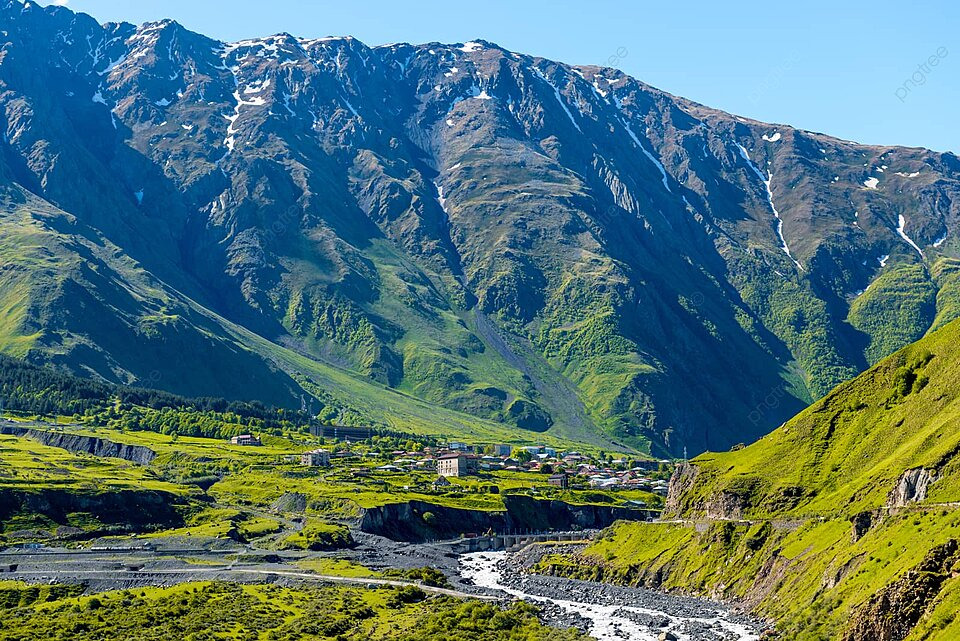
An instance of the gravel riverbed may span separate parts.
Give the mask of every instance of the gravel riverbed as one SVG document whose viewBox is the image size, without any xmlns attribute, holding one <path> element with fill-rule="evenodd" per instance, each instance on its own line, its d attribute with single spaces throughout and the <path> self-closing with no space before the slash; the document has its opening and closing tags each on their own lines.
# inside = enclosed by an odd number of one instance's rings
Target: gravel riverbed
<svg viewBox="0 0 960 641">
<path fill-rule="evenodd" d="M 536 545 L 520 553 L 488 552 L 468 554 L 461 557 L 460 575 L 462 580 L 478 589 L 494 591 L 510 597 L 531 601 L 541 607 L 544 622 L 560 627 L 576 627 L 603 641 L 655 641 L 662 638 L 690 641 L 757 641 L 768 627 L 761 621 L 738 612 L 726 605 L 708 600 L 672 595 L 652 590 L 529 574 L 527 570 L 542 552 Z"/>
</svg>

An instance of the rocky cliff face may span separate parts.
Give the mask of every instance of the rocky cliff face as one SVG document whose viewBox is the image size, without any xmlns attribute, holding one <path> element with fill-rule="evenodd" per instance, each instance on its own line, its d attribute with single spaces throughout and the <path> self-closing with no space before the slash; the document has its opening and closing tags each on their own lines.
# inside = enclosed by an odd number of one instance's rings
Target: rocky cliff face
<svg viewBox="0 0 960 641">
<path fill-rule="evenodd" d="M 954 565 L 958 560 L 958 541 L 952 540 L 932 549 L 920 564 L 870 598 L 869 602 L 855 614 L 842 637 L 843 641 L 858 641 L 866 639 L 873 641 L 900 641 L 906 638 L 910 632 L 934 601 L 944 582 L 954 575 Z"/>
<path fill-rule="evenodd" d="M 13 315 L 0 326 L 0 343 L 20 355 L 111 380 L 149 384 L 174 391 L 297 404 L 303 391 L 321 398 L 329 413 L 382 422 L 431 405 L 532 430 L 604 443 L 612 440 L 661 452 L 719 450 L 755 438 L 869 363 L 955 316 L 960 160 L 922 149 L 867 146 L 793 128 L 735 117 L 659 91 L 614 69 L 557 63 L 483 42 L 371 47 L 352 38 L 305 39 L 283 34 L 233 43 L 216 42 L 172 22 L 104 25 L 67 9 L 0 0 L 0 204 L 0 298 Z"/>
<path fill-rule="evenodd" d="M 929 469 L 918 468 L 905 471 L 898 480 L 896 486 L 890 493 L 887 500 L 887 507 L 903 507 L 909 503 L 923 501 L 926 497 L 929 486 L 939 478 L 938 471 Z"/>
<path fill-rule="evenodd" d="M 124 459 L 142 465 L 147 465 L 152 462 L 157 454 L 148 447 L 117 443 L 106 439 L 69 433 L 20 427 L 13 425 L 0 425 L 0 434 L 5 434 L 29 438 L 49 446 L 64 449 L 72 452 L 88 454 L 101 457 Z"/>
<path fill-rule="evenodd" d="M 5 522 L 18 515 L 33 517 L 41 516 L 69 530 L 70 516 L 81 512 L 91 521 L 99 524 L 99 530 L 86 531 L 86 536 L 97 532 L 104 533 L 136 532 L 181 527 L 185 524 L 182 511 L 187 507 L 182 499 L 170 493 L 154 491 L 79 492 L 44 489 L 32 491 L 21 491 L 4 489 L 0 491 L 0 520 Z"/>
<path fill-rule="evenodd" d="M 392 504 L 365 510 L 360 521 L 360 530 L 400 541 L 420 541 L 454 537 L 466 533 L 482 534 L 490 530 L 497 532 L 596 529 L 607 527 L 618 520 L 645 520 L 651 515 L 647 511 L 605 506 L 573 505 L 558 501 L 542 501 L 529 497 L 504 495 L 504 510 L 472 510 L 446 507 L 419 501 Z"/>
<path fill-rule="evenodd" d="M 688 462 L 684 462 L 676 466 L 668 484 L 668 491 L 664 507 L 664 516 L 675 516 L 679 514 L 681 509 L 681 500 L 684 494 L 693 487 L 695 481 L 699 470 L 697 466 Z"/>
</svg>

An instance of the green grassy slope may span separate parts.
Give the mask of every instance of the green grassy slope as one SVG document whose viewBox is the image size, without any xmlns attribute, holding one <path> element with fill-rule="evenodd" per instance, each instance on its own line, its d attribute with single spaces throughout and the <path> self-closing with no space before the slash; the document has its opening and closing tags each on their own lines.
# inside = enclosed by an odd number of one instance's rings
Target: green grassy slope
<svg viewBox="0 0 960 641">
<path fill-rule="evenodd" d="M 693 487 L 678 497 L 676 509 L 686 516 L 702 513 L 711 498 L 724 491 L 738 496 L 744 517 L 792 516 L 806 514 L 829 514 L 848 515 L 883 506 L 904 470 L 918 468 L 934 469 L 941 478 L 930 488 L 930 499 L 940 502 L 960 501 L 960 468 L 954 458 L 960 447 L 960 434 L 953 428 L 960 415 L 960 348 L 960 323 L 954 323 L 888 358 L 849 383 L 844 384 L 779 429 L 744 450 L 704 455 L 694 461 L 697 473 Z"/>
<path fill-rule="evenodd" d="M 887 358 L 856 379 L 841 386 L 776 431 L 745 448 L 729 452 L 703 454 L 674 477 L 668 502 L 670 522 L 618 525 L 578 557 L 549 557 L 540 564 L 542 572 L 646 585 L 741 600 L 761 614 L 775 619 L 786 639 L 954 639 L 960 627 L 954 606 L 960 597 L 957 544 L 960 539 L 960 387 L 960 323 L 955 322 Z M 922 475 L 935 479 L 918 492 L 911 489 Z"/>
<path fill-rule="evenodd" d="M 118 383 L 136 382 L 190 396 L 220 396 L 232 399 L 256 399 L 281 406 L 298 407 L 300 394 L 306 392 L 325 403 L 327 419 L 349 423 L 380 426 L 395 430 L 491 441 L 526 442 L 531 439 L 560 442 L 555 436 L 517 430 L 506 409 L 511 402 L 534 390 L 519 374 L 476 340 L 448 306 L 442 318 L 420 325 L 409 322 L 404 351 L 410 368 L 421 368 L 421 384 L 394 387 L 358 372 L 348 363 L 332 357 L 325 361 L 306 356 L 294 346 L 280 345 L 222 317 L 196 301 L 176 291 L 124 255 L 123 251 L 71 216 L 18 187 L 7 186 L 3 196 L 10 206 L 0 213 L 0 257 L 6 268 L 0 271 L 0 353 L 45 360 L 69 370 Z M 610 440 L 592 430 L 581 430 L 574 435 L 600 446 L 611 448 Z M 479 380 L 451 387 L 459 372 L 470 370 Z M 382 261 L 401 261 L 396 253 L 381 245 Z M 387 297 L 377 305 L 387 312 L 393 298 Z M 480 377 L 498 382 L 504 389 L 495 388 Z M 461 357 L 450 345 L 464 344 Z M 483 405 L 485 398 L 497 406 Z"/>
<path fill-rule="evenodd" d="M 293 641 L 297 639 L 377 640 L 416 641 L 443 638 L 452 641 L 577 641 L 588 638 L 571 629 L 561 630 L 540 625 L 533 607 L 521 603 L 502 607 L 477 601 L 463 601 L 447 597 L 429 597 L 419 588 L 406 587 L 379 590 L 331 587 L 286 587 L 216 583 L 192 583 L 169 588 L 152 588 L 104 593 L 94 596 L 76 596 L 79 591 L 71 586 L 31 587 L 14 583 L 0 584 L 0 610 L 3 614 L 0 639 L 21 641 L 56 638 L 80 641 L 108 638 L 132 638 L 155 640 L 177 638 Z"/>
</svg>

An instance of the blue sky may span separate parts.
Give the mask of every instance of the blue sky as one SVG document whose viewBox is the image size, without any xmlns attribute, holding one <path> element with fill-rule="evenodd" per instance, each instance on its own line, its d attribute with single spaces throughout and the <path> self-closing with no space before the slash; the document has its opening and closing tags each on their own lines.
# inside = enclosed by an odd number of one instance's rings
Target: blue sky
<svg viewBox="0 0 960 641">
<path fill-rule="evenodd" d="M 664 90 L 741 115 L 822 132 L 865 143 L 919 146 L 960 153 L 960 4 L 949 0 L 892 1 L 724 2 L 607 1 L 575 2 L 530 0 L 426 1 L 187 0 L 58 0 L 74 9 L 89 13 L 101 21 L 125 20 L 135 22 L 172 17 L 191 29 L 226 41 L 285 31 L 300 36 L 352 35 L 371 45 L 395 42 L 460 42 L 481 37 L 513 50 L 577 64 L 609 64 Z M 935 56 L 936 67 L 926 61 Z"/>
</svg>

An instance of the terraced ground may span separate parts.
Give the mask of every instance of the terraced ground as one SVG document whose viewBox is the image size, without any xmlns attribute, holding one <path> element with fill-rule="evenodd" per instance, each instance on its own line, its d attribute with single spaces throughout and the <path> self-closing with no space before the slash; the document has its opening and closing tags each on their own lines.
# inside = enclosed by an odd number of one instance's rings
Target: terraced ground
<svg viewBox="0 0 960 641">
<path fill-rule="evenodd" d="M 0 542 L 14 543 L 64 538 L 77 540 L 98 533 L 154 532 L 148 536 L 221 536 L 264 543 L 281 548 L 338 547 L 347 543 L 346 526 L 356 527 L 366 510 L 415 502 L 438 512 L 445 508 L 483 512 L 503 512 L 511 496 L 532 500 L 552 500 L 576 507 L 625 508 L 634 500 L 655 507 L 663 502 L 659 496 L 640 490 L 565 490 L 549 487 L 545 473 L 497 471 L 453 480 L 451 487 L 438 490 L 431 486 L 437 475 L 431 471 L 395 472 L 375 469 L 394 460 L 391 450 L 410 442 L 384 437 L 370 444 L 353 445 L 350 457 L 335 460 L 332 468 L 305 468 L 299 464 L 298 453 L 319 446 L 319 440 L 299 433 L 264 437 L 264 447 L 234 446 L 220 439 L 180 436 L 73 424 L 56 426 L 23 421 L 11 425 L 31 425 L 33 437 L 0 435 L 0 496 L 5 497 L 0 525 Z M 150 449 L 156 455 L 146 464 L 70 451 L 37 441 L 51 436 L 61 440 L 74 436 Z M 122 503 L 135 504 L 137 497 L 164 505 L 165 521 L 125 522 Z M 57 507 L 45 509 L 52 500 Z"/>
</svg>

